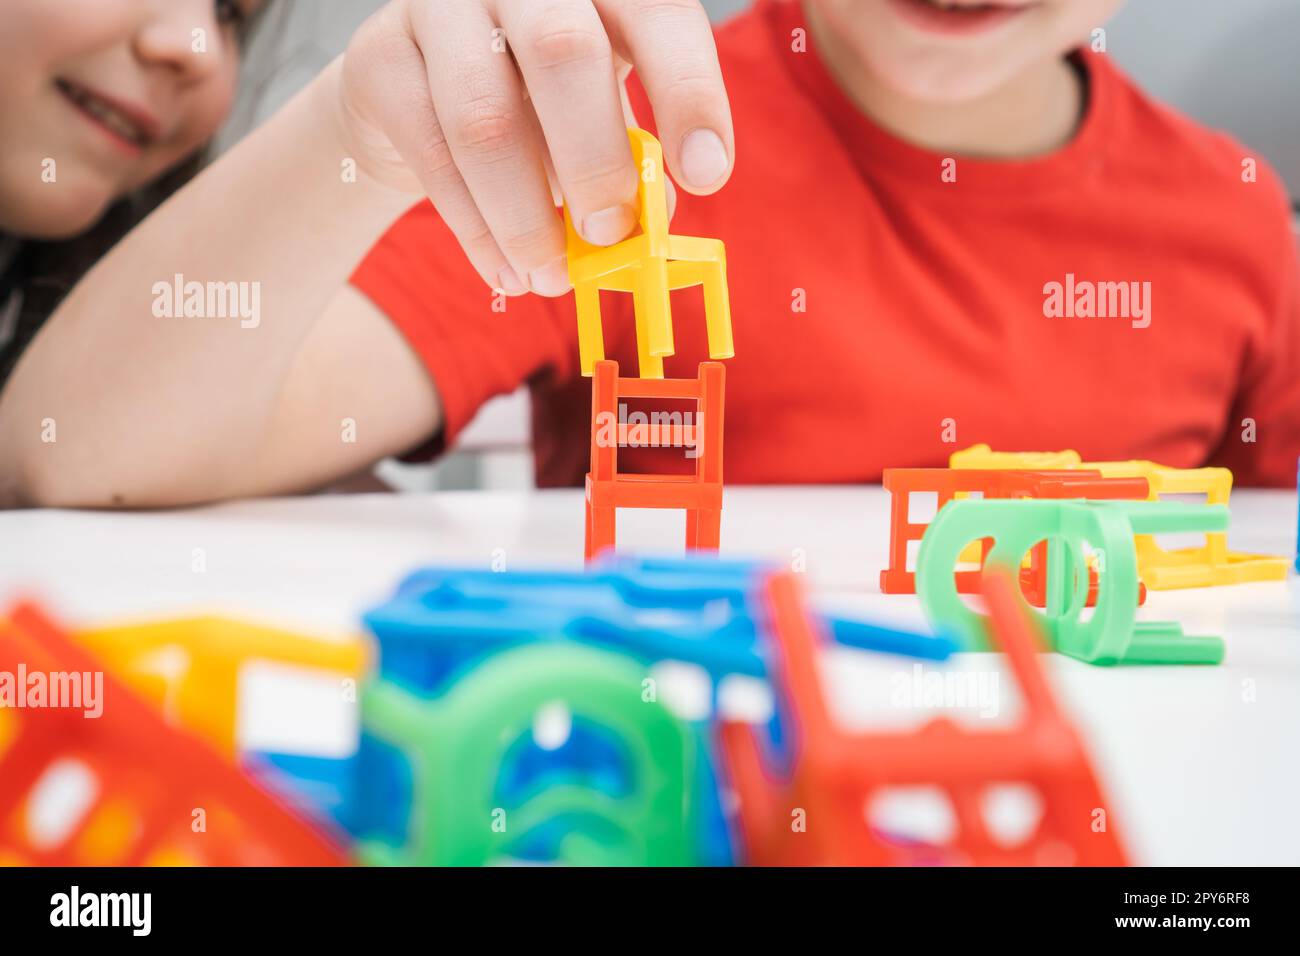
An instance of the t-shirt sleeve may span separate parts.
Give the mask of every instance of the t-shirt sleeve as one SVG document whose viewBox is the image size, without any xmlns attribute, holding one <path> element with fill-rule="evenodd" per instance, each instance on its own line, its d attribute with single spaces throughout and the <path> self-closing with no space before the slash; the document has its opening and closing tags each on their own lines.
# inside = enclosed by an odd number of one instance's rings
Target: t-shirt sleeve
<svg viewBox="0 0 1300 956">
<path fill-rule="evenodd" d="M 1273 184 L 1279 196 L 1275 235 L 1261 237 L 1261 244 L 1276 264 L 1275 307 L 1271 312 L 1271 322 L 1250 346 L 1225 439 L 1213 462 L 1233 469 L 1235 485 L 1295 487 L 1297 479 L 1297 459 L 1300 455 L 1300 256 L 1281 184 Z"/>
<path fill-rule="evenodd" d="M 443 415 L 442 433 L 408 457 L 428 457 L 451 445 L 479 408 L 490 398 L 515 391 L 521 384 L 549 375 L 561 380 L 577 373 L 577 337 L 571 297 L 550 299 L 534 295 L 507 297 L 488 288 L 469 262 L 455 238 L 427 200 L 413 207 L 387 232 L 352 275 L 350 282 L 392 320 L 430 374 L 441 400 Z"/>
</svg>

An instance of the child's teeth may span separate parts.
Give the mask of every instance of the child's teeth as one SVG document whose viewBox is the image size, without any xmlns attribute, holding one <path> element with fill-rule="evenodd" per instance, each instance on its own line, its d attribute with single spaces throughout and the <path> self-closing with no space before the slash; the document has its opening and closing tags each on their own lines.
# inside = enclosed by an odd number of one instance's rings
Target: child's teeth
<svg viewBox="0 0 1300 956">
<path fill-rule="evenodd" d="M 971 5 L 963 6 L 956 2 L 956 0 L 927 0 L 931 5 L 939 9 L 947 11 L 954 10 L 969 10 L 971 11 L 983 8 L 986 4 Z"/>
<path fill-rule="evenodd" d="M 64 86 L 69 96 L 82 108 L 119 135 L 138 145 L 144 145 L 144 136 L 134 123 L 105 103 L 90 96 L 80 88 Z"/>
</svg>

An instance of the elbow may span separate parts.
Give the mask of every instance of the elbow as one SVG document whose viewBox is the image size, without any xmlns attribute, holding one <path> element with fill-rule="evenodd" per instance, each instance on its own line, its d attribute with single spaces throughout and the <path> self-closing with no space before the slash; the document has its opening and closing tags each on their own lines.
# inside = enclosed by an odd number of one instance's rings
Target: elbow
<svg viewBox="0 0 1300 956">
<path fill-rule="evenodd" d="M 97 510 L 152 510 L 195 506 L 239 497 L 237 491 L 215 480 L 213 474 L 186 467 L 184 463 L 134 459 L 125 467 L 113 467 L 113 462 L 61 460 L 61 456 L 42 454 L 38 448 L 33 460 L 20 462 L 13 488 L 13 507 Z"/>
<path fill-rule="evenodd" d="M 8 479 L 5 484 L 3 505 L 8 508 L 83 508 L 101 506 L 95 501 L 91 491 L 72 469 L 63 468 L 54 460 L 57 456 L 42 453 L 38 450 L 34 453 L 22 452 L 10 463 Z"/>
<path fill-rule="evenodd" d="M 49 412 L 38 418 L 30 412 L 30 402 L 20 407 L 12 393 L 13 379 L 0 407 L 0 508 L 118 509 L 151 507 L 160 502 L 150 500 L 166 490 L 158 486 L 172 479 L 175 469 L 139 467 L 133 457 L 108 455 L 107 450 L 118 446 L 120 436 L 96 433 L 94 440 L 76 439 L 70 436 L 87 433 L 83 422 Z"/>
<path fill-rule="evenodd" d="M 149 500 L 151 496 L 145 489 L 128 490 L 126 485 L 113 480 L 101 470 L 70 461 L 47 446 L 36 446 L 20 451 L 7 466 L 8 478 L 4 484 L 2 505 L 7 508 L 115 509 L 154 507 L 161 503 Z"/>
</svg>

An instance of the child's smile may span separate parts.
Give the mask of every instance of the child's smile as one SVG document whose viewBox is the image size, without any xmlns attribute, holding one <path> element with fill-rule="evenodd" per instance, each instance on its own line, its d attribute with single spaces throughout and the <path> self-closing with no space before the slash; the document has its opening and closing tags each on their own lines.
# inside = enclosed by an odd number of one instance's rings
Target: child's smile
<svg viewBox="0 0 1300 956">
<path fill-rule="evenodd" d="M 1015 18 L 1039 4 L 1033 0 L 1026 2 L 1006 2 L 994 3 L 965 0 L 888 0 L 898 17 L 913 28 L 929 33 L 949 35 L 970 35 L 994 29 Z"/>
<path fill-rule="evenodd" d="M 0 232 L 25 238 L 67 239 L 91 227 L 113 203 L 173 169 L 208 143 L 230 110 L 236 84 L 243 24 L 260 8 L 259 0 L 115 0 L 0 0 L 6 27 L 0 35 L 0 213 Z"/>
<path fill-rule="evenodd" d="M 147 108 L 116 99 L 88 86 L 61 78 L 54 82 L 58 90 L 69 104 L 119 150 L 131 158 L 137 158 L 150 145 L 159 139 L 161 124 Z"/>
</svg>

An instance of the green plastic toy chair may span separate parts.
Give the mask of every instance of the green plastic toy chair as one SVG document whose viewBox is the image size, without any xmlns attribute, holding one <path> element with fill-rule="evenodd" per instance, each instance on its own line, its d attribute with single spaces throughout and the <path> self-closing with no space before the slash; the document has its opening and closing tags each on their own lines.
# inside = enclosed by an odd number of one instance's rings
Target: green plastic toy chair
<svg viewBox="0 0 1300 956">
<path fill-rule="evenodd" d="M 1139 583 L 1134 535 L 1174 532 L 1213 532 L 1226 530 L 1230 516 L 1227 507 L 1144 501 L 967 500 L 950 502 L 938 514 L 923 537 L 917 559 L 917 592 L 929 620 L 961 634 L 969 650 L 987 650 L 986 617 L 971 609 L 957 593 L 954 572 L 962 552 L 969 543 L 990 537 L 995 540 L 986 562 L 1017 569 L 1026 553 L 1040 541 L 1048 540 L 1046 607 L 1039 617 L 1055 651 L 1098 665 L 1194 663 L 1217 664 L 1223 660 L 1224 644 L 1218 636 L 1187 636 L 1176 622 L 1137 622 Z M 1095 606 L 1085 615 L 1088 587 L 1087 543 L 1096 559 L 1098 580 Z"/>
<path fill-rule="evenodd" d="M 541 644 L 503 651 L 477 666 L 438 699 L 424 700 L 387 681 L 374 681 L 363 696 L 362 717 L 365 732 L 400 750 L 409 762 L 412 797 L 405 844 L 398 846 L 376 840 L 362 843 L 360 857 L 369 864 L 478 866 L 519 857 L 518 849 L 541 832 L 561 832 L 555 862 L 576 865 L 689 865 L 693 862 L 689 786 L 697 757 L 694 739 L 684 725 L 658 703 L 642 700 L 643 667 L 620 655 L 575 645 Z M 552 703 L 566 706 L 574 723 L 596 727 L 617 742 L 629 772 L 627 786 L 619 793 L 579 774 L 543 776 L 521 794 L 516 805 L 502 806 L 497 783 L 515 744 L 528 738 L 538 711 Z"/>
</svg>

